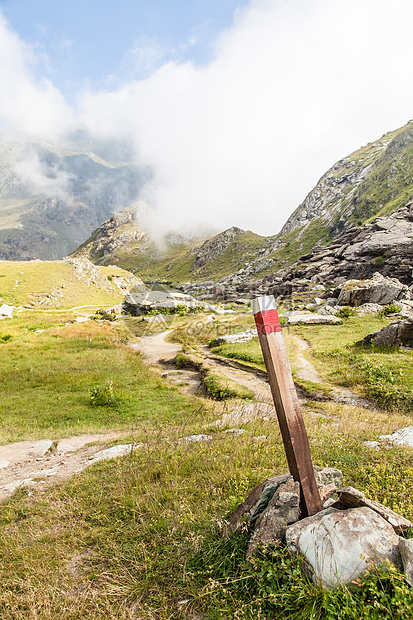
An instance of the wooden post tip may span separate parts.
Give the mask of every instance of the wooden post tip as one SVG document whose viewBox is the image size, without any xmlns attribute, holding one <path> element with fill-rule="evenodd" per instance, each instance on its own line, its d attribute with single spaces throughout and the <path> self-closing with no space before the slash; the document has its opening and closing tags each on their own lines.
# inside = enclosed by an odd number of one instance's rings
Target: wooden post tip
<svg viewBox="0 0 413 620">
<path fill-rule="evenodd" d="M 271 295 L 272 296 L 261 296 L 256 298 L 252 300 L 251 304 L 252 308 L 252 311 L 254 315 L 259 312 L 263 312 L 271 310 L 276 310 L 275 298 Z"/>
</svg>

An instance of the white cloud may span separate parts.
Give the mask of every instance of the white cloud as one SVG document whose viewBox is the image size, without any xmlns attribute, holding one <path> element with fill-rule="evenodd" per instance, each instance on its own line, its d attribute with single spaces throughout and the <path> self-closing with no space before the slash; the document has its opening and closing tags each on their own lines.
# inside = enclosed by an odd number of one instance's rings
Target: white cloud
<svg viewBox="0 0 413 620">
<path fill-rule="evenodd" d="M 35 64 L 37 59 L 36 50 L 25 44 L 9 27 L 0 12 L 0 81 L 1 85 L 0 98 L 0 128 L 10 129 L 40 136 L 46 139 L 55 139 L 69 127 L 73 121 L 72 112 L 61 95 L 49 80 L 37 80 L 33 77 Z"/>
<path fill-rule="evenodd" d="M 172 63 L 166 64 L 144 81 L 128 84 L 114 93 L 90 93 L 82 99 L 83 121 L 96 131 L 130 134 L 133 127 L 140 161 L 154 165 L 155 176 L 144 197 L 160 212 L 178 225 L 191 220 L 206 220 L 222 227 L 234 224 L 251 228 L 263 234 L 274 234 L 329 166 L 366 142 L 406 122 L 413 113 L 413 86 L 411 61 L 413 45 L 409 32 L 413 17 L 413 5 L 410 1 L 396 0 L 391 4 L 383 0 L 337 0 L 333 3 L 329 0 L 254 0 L 246 9 L 238 11 L 233 26 L 225 31 L 217 42 L 215 59 L 206 67 Z"/>
<path fill-rule="evenodd" d="M 75 176 L 68 173 L 43 164 L 39 159 L 38 155 L 32 155 L 30 156 L 25 156 L 14 164 L 13 170 L 24 183 L 30 192 L 34 194 L 45 195 L 52 198 L 69 199 L 68 189 L 69 181 Z"/>
<path fill-rule="evenodd" d="M 138 162 L 154 166 L 154 178 L 143 197 L 155 207 L 160 215 L 178 226 L 191 222 L 205 221 L 222 228 L 235 224 L 265 234 L 275 234 L 323 173 L 338 159 L 385 132 L 404 124 L 413 114 L 413 39 L 410 32 L 413 21 L 413 3 L 409 0 L 322 0 L 252 0 L 247 7 L 236 12 L 233 25 L 224 31 L 216 42 L 215 56 L 208 66 L 198 67 L 191 63 L 167 62 L 144 80 L 128 82 L 116 90 L 78 93 L 77 123 L 100 137 L 134 138 Z M 0 113 L 25 130 L 54 132 L 73 123 L 64 101 L 50 83 L 34 83 L 28 67 L 29 50 L 0 22 L 14 50 L 0 43 L 0 72 L 6 71 L 2 57 L 6 49 L 14 67 L 8 108 L 1 96 Z M 143 63 L 154 62 L 153 51 L 140 48 L 135 51 Z"/>
</svg>

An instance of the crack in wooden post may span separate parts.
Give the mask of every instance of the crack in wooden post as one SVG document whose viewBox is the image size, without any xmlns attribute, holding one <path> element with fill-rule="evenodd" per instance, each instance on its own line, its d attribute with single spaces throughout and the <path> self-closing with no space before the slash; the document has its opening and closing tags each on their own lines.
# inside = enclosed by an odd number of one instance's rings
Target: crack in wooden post
<svg viewBox="0 0 413 620">
<path fill-rule="evenodd" d="M 300 483 L 301 490 L 300 499 L 301 512 L 304 517 L 314 515 L 322 509 L 322 505 L 317 485 L 308 438 L 299 404 L 286 348 L 276 307 L 274 296 L 263 296 L 252 300 L 252 309 L 267 371 L 272 394 L 290 471 L 294 479 Z"/>
</svg>

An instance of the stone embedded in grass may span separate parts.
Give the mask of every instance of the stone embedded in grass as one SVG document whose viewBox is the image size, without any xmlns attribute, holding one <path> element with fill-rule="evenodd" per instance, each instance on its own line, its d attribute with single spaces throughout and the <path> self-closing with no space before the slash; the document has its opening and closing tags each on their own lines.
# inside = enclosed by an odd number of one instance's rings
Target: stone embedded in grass
<svg viewBox="0 0 413 620">
<path fill-rule="evenodd" d="M 359 345 L 372 345 L 377 348 L 394 347 L 399 347 L 403 346 L 408 347 L 413 347 L 413 319 L 405 319 L 407 320 L 398 321 L 391 323 L 378 331 L 367 335 L 361 340 L 355 343 Z"/>
<path fill-rule="evenodd" d="M 196 434 L 185 437 L 179 439 L 180 442 L 197 442 L 208 441 L 212 440 L 212 436 L 204 434 Z"/>
<path fill-rule="evenodd" d="M 14 309 L 14 307 L 6 304 L 2 304 L 0 307 L 0 317 L 3 318 L 12 318 L 12 314 Z"/>
<path fill-rule="evenodd" d="M 405 539 L 400 536 L 399 543 L 399 548 L 402 560 L 405 578 L 408 584 L 413 587 L 413 539 Z"/>
<path fill-rule="evenodd" d="M 341 319 L 333 315 L 324 315 L 310 312 L 302 311 L 296 311 L 292 312 L 286 313 L 280 316 L 284 316 L 288 317 L 288 325 L 307 324 L 328 324 L 341 323 Z"/>
<path fill-rule="evenodd" d="M 237 428 L 231 428 L 224 431 L 224 432 L 228 434 L 239 435 L 241 435 L 247 433 L 249 432 L 245 429 Z"/>
<path fill-rule="evenodd" d="M 365 506 L 346 510 L 340 510 L 330 507 L 312 516 L 297 522 L 286 529 L 287 546 L 291 553 L 304 556 L 305 563 L 312 573 L 313 581 L 318 581 L 328 588 L 333 588 L 345 583 L 350 583 L 372 567 L 386 560 L 392 562 L 396 567 L 400 567 L 399 539 L 391 525 L 375 512 Z"/>
<path fill-rule="evenodd" d="M 233 334 L 228 335 L 220 336 L 214 339 L 210 345 L 213 343 L 213 346 L 217 346 L 221 344 L 228 343 L 232 344 L 235 343 L 244 343 L 248 342 L 257 336 L 256 329 L 249 328 L 244 331 Z"/>
<path fill-rule="evenodd" d="M 387 441 L 395 445 L 401 445 L 413 447 L 413 426 L 409 426 L 411 427 L 406 427 L 402 429 L 397 430 L 391 435 L 383 435 L 378 438 L 382 441 Z"/>
<path fill-rule="evenodd" d="M 94 462 L 116 458 L 121 456 L 125 456 L 132 453 L 133 449 L 137 447 L 133 444 L 125 444 L 121 445 L 116 445 L 110 448 L 97 452 L 88 459 Z"/>
</svg>

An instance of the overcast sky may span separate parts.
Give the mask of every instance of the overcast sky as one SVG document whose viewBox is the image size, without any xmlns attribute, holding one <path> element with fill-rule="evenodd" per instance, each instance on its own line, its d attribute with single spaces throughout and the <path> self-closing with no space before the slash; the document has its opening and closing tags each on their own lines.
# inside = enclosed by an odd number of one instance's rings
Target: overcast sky
<svg viewBox="0 0 413 620">
<path fill-rule="evenodd" d="M 120 0 L 116 3 L 105 0 L 0 0 L 0 129 L 26 132 L 47 140 L 64 140 L 66 133 L 82 127 L 98 138 L 121 138 L 132 141 L 136 162 L 153 166 L 154 178 L 143 194 L 160 216 L 178 226 L 205 221 L 219 228 L 235 225 L 268 235 L 275 234 L 329 166 L 361 146 L 406 123 L 413 115 L 413 39 L 411 32 L 413 5 L 412 0 L 213 0 Z"/>
</svg>

